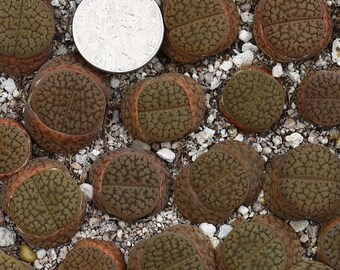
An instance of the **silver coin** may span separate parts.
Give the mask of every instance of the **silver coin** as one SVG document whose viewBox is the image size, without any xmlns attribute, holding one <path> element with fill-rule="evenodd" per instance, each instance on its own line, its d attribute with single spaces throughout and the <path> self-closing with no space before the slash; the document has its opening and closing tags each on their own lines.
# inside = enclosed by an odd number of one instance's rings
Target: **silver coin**
<svg viewBox="0 0 340 270">
<path fill-rule="evenodd" d="M 159 50 L 163 39 L 164 31 L 163 19 L 159 8 L 154 0 L 83 0 L 78 7 L 74 16 L 72 30 L 75 43 L 80 53 L 90 64 L 104 71 L 115 73 L 123 73 L 135 70 L 143 66 L 151 60 Z"/>
</svg>

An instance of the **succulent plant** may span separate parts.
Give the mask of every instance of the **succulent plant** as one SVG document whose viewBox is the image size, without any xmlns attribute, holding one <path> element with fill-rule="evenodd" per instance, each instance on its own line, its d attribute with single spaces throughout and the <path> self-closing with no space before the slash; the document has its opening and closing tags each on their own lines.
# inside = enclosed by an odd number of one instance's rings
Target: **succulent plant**
<svg viewBox="0 0 340 270">
<path fill-rule="evenodd" d="M 188 225 L 176 225 L 153 237 L 142 241 L 136 244 L 130 253 L 127 270 L 156 270 L 174 269 L 197 270 L 215 270 L 215 264 L 214 251 L 211 243 L 208 237 L 203 234 L 198 228 Z"/>
<path fill-rule="evenodd" d="M 31 90 L 25 108 L 25 124 L 27 129 L 34 140 L 42 147 L 50 151 L 55 152 L 67 153 L 74 152 L 88 145 L 97 135 L 101 129 L 104 120 L 106 109 L 106 105 L 109 98 L 109 91 L 108 86 L 99 74 L 91 69 L 81 58 L 74 56 L 63 56 L 52 59 L 40 68 L 32 83 Z"/>
<path fill-rule="evenodd" d="M 303 219 L 309 219 L 317 221 L 321 221 L 332 218 L 340 204 L 340 161 L 326 148 L 320 145 L 306 144 L 289 151 L 285 154 L 277 157 L 270 163 L 264 176 L 264 197 L 268 208 L 274 213 L 284 219 L 296 220 Z"/>
<path fill-rule="evenodd" d="M 317 55 L 326 47 L 330 40 L 332 35 L 332 22 L 330 14 L 327 8 L 326 3 L 322 0 L 305 0 L 303 1 L 289 0 L 283 2 L 280 0 L 261 0 L 256 7 L 254 18 L 254 36 L 257 44 L 264 53 L 277 61 L 284 62 L 296 61 L 311 58 Z"/>
<path fill-rule="evenodd" d="M 1 196 L 3 209 L 15 223 L 19 233 L 26 242 L 39 247 L 52 247 L 68 241 L 75 233 L 78 229 L 84 218 L 86 206 L 86 202 L 79 188 L 68 172 L 65 166 L 57 161 L 41 158 L 31 160 L 18 174 L 11 176 L 3 187 Z"/>
<path fill-rule="evenodd" d="M 325 71 L 315 71 L 308 74 L 298 89 L 297 99 L 298 109 L 303 118 L 317 125 L 324 126 L 333 126 L 340 125 L 340 70 L 329 71 L 323 70 Z"/>
<path fill-rule="evenodd" d="M 124 259 L 122 254 L 118 248 L 113 244 L 111 242 L 93 239 L 87 239 L 78 241 L 75 246 L 67 255 L 63 263 L 59 266 L 58 270 L 93 270 L 97 269 L 104 270 L 126 270 Z"/>
<path fill-rule="evenodd" d="M 168 195 L 168 184 L 167 173 L 165 167 L 151 151 L 124 149 L 113 151 L 107 153 L 99 159 L 96 162 L 92 167 L 89 178 L 92 180 L 94 188 L 94 195 L 93 200 L 96 206 L 123 220 L 135 220 L 146 216 L 155 214 L 162 210 L 167 201 Z"/>
<path fill-rule="evenodd" d="M 220 103 L 220 109 L 224 116 L 232 123 L 241 129 L 247 132 L 267 132 L 271 127 L 279 118 L 283 110 L 286 94 L 281 84 L 268 72 L 261 68 L 253 66 L 248 66 L 243 68 L 230 78 L 230 79 L 224 87 L 224 91 Z"/>
<path fill-rule="evenodd" d="M 204 95 L 202 87 L 192 79 L 181 74 L 173 73 L 167 73 L 155 78 L 149 78 L 141 81 L 132 86 L 125 94 L 122 102 L 121 113 L 124 125 L 133 136 L 145 142 L 151 143 L 176 140 L 196 130 L 202 121 L 205 113 L 205 106 Z"/>
<path fill-rule="evenodd" d="M 19 171 L 28 161 L 31 155 L 31 140 L 28 134 L 22 126 L 18 123 L 13 120 L 6 118 L 0 118 L 0 179 L 10 176 Z"/>
<path fill-rule="evenodd" d="M 298 237 L 292 228 L 288 224 L 273 216 L 257 216 L 250 222 L 246 222 L 233 229 L 224 240 L 222 244 L 217 247 L 216 252 L 217 270 L 237 270 L 241 269 L 248 270 L 255 270 L 259 269 L 264 270 L 289 270 L 291 266 L 301 261 L 302 252 L 302 248 Z"/>
<path fill-rule="evenodd" d="M 340 270 L 340 217 L 336 217 L 322 226 L 318 238 L 318 249 L 317 251 L 318 259 L 324 263 L 330 266 L 336 270 Z"/>
<path fill-rule="evenodd" d="M 0 249 L 0 269 L 5 270 L 33 270 L 33 267 L 30 265 L 20 261 L 11 256 L 6 254 L 5 252 Z"/>
<path fill-rule="evenodd" d="M 291 269 L 292 270 L 333 270 L 332 268 L 322 263 L 315 261 L 303 261 L 298 264 L 293 266 Z"/>
<path fill-rule="evenodd" d="M 193 0 L 167 0 L 163 2 L 162 11 L 165 27 L 165 34 L 162 47 L 163 52 L 173 59 L 183 63 L 194 62 L 208 55 L 212 55 L 221 52 L 229 47 L 237 38 L 240 21 L 238 12 L 236 6 L 232 0 L 203 0 L 199 1 Z"/>
<path fill-rule="evenodd" d="M 176 205 L 183 216 L 196 223 L 206 222 L 213 223 L 222 223 L 231 215 L 234 210 L 242 204 L 249 204 L 256 198 L 262 186 L 261 177 L 264 165 L 262 160 L 255 150 L 246 144 L 236 141 L 226 141 L 215 144 L 207 153 L 203 154 L 191 164 L 185 167 L 180 173 L 174 184 L 174 193 Z"/>
<path fill-rule="evenodd" d="M 13 0 L 0 1 L 0 34 L 1 38 L 0 49 L 0 70 L 12 76 L 21 76 L 26 75 L 36 70 L 49 58 L 52 53 L 52 41 L 54 33 L 55 24 L 52 7 L 50 1 L 44 0 L 27 0 L 23 1 Z"/>
</svg>

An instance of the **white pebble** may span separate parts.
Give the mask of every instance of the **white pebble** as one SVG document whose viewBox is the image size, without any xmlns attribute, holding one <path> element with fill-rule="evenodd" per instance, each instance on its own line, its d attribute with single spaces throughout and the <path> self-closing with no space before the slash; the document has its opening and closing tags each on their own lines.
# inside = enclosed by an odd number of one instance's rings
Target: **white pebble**
<svg viewBox="0 0 340 270">
<path fill-rule="evenodd" d="M 215 134 L 215 130 L 213 130 L 207 127 L 205 127 L 202 131 L 198 133 L 193 135 L 194 138 L 196 138 L 198 144 L 202 145 L 204 142 L 208 141 L 213 138 L 214 134 Z"/>
<path fill-rule="evenodd" d="M 338 38 L 334 40 L 332 46 L 332 58 L 333 62 L 340 66 L 340 38 Z"/>
<path fill-rule="evenodd" d="M 288 77 L 295 83 L 300 83 L 300 77 L 299 73 L 291 71 L 288 72 Z"/>
<path fill-rule="evenodd" d="M 213 237 L 216 231 L 216 227 L 212 224 L 206 223 L 201 223 L 199 227 L 203 233 L 209 237 Z"/>
<path fill-rule="evenodd" d="M 238 212 L 243 216 L 246 216 L 247 215 L 249 211 L 248 208 L 242 205 L 238 208 Z"/>
<path fill-rule="evenodd" d="M 233 62 L 229 60 L 227 61 L 225 61 L 221 64 L 220 69 L 221 69 L 227 72 L 228 71 L 232 69 L 233 67 Z"/>
<path fill-rule="evenodd" d="M 243 41 L 245 43 L 246 43 L 251 40 L 253 36 L 252 33 L 242 29 L 239 33 L 239 39 Z"/>
<path fill-rule="evenodd" d="M 47 254 L 45 249 L 39 249 L 36 254 L 37 254 L 37 258 L 40 260 L 42 260 L 46 255 Z"/>
<path fill-rule="evenodd" d="M 211 237 L 209 238 L 211 242 L 214 249 L 216 249 L 220 243 L 220 240 L 217 238 L 215 237 Z"/>
<path fill-rule="evenodd" d="M 273 138 L 273 142 L 275 146 L 281 145 L 282 143 L 282 138 L 279 136 L 277 136 Z"/>
<path fill-rule="evenodd" d="M 120 84 L 120 81 L 118 79 L 114 78 L 113 77 L 110 81 L 110 86 L 113 88 L 118 88 Z"/>
<path fill-rule="evenodd" d="M 95 148 L 92 152 L 92 153 L 94 156 L 98 156 L 100 153 L 100 151 L 96 149 Z"/>
<path fill-rule="evenodd" d="M 55 250 L 52 248 L 47 251 L 47 255 L 49 259 L 49 262 L 53 262 L 54 261 L 57 259 L 57 255 Z"/>
<path fill-rule="evenodd" d="M 243 65 L 251 65 L 254 59 L 254 53 L 252 51 L 248 50 L 233 57 L 233 62 L 237 67 L 241 67 Z"/>
<path fill-rule="evenodd" d="M 242 14 L 241 12 L 241 20 L 246 23 L 252 23 L 253 21 L 254 15 L 251 13 L 247 12 L 243 12 Z"/>
<path fill-rule="evenodd" d="M 6 247 L 11 246 L 15 244 L 16 236 L 16 235 L 13 231 L 9 230 L 8 229 L 4 227 L 0 227 L 0 246 L 2 247 Z"/>
<path fill-rule="evenodd" d="M 219 228 L 219 231 L 217 237 L 221 239 L 223 239 L 232 231 L 233 227 L 229 225 L 225 224 L 223 225 Z"/>
<path fill-rule="evenodd" d="M 244 139 L 244 138 L 243 134 L 238 134 L 234 139 L 234 140 L 242 142 Z"/>
<path fill-rule="evenodd" d="M 292 133 L 292 134 L 285 137 L 285 139 L 289 144 L 291 146 L 294 148 L 298 146 L 303 142 L 303 138 L 301 134 L 297 133 Z"/>
<path fill-rule="evenodd" d="M 273 68 L 272 71 L 272 75 L 277 78 L 281 77 L 283 74 L 283 70 L 282 65 L 281 63 L 277 63 Z"/>
<path fill-rule="evenodd" d="M 16 89 L 15 89 L 12 94 L 12 95 L 14 98 L 18 98 L 20 96 L 20 92 Z"/>
<path fill-rule="evenodd" d="M 16 88 L 16 86 L 14 80 L 12 78 L 8 78 L 8 79 L 2 82 L 2 86 L 8 93 L 12 94 L 13 92 Z"/>
<path fill-rule="evenodd" d="M 217 87 L 218 89 L 218 87 L 221 83 L 220 79 L 219 79 L 215 77 L 214 77 L 212 82 L 211 83 L 210 90 L 215 90 Z"/>
<path fill-rule="evenodd" d="M 172 151 L 166 148 L 163 148 L 157 151 L 157 155 L 161 157 L 163 159 L 171 163 L 175 158 L 175 153 Z"/>
<path fill-rule="evenodd" d="M 82 192 L 85 196 L 87 200 L 87 201 L 91 201 L 93 197 L 93 186 L 90 184 L 86 183 L 82 183 L 80 186 L 80 188 Z"/>
<path fill-rule="evenodd" d="M 307 220 L 298 220 L 296 221 L 291 221 L 290 224 L 292 228 L 293 228 L 295 232 L 300 232 L 306 229 L 309 224 L 309 221 Z"/>
<path fill-rule="evenodd" d="M 255 45 L 249 42 L 248 42 L 242 45 L 242 52 L 244 52 L 248 50 L 253 51 L 258 51 L 258 47 Z"/>
</svg>

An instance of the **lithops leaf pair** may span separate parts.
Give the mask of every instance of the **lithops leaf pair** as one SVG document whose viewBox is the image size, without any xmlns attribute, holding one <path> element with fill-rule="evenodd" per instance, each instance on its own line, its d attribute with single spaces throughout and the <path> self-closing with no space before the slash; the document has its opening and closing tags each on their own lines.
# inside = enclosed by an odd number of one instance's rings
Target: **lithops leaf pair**
<svg viewBox="0 0 340 270">
<path fill-rule="evenodd" d="M 0 34 L 1 38 L 0 49 L 0 71 L 8 74 L 12 76 L 24 76 L 38 69 L 50 56 L 52 52 L 52 40 L 54 33 L 55 24 L 52 7 L 50 1 L 46 0 L 27 0 L 23 1 L 15 0 L 5 0 L 0 2 Z"/>
<path fill-rule="evenodd" d="M 167 172 L 164 166 L 151 151 L 126 149 L 122 149 L 107 153 L 95 162 L 93 166 L 89 177 L 92 181 L 94 188 L 94 196 L 93 200 L 97 207 L 123 220 L 134 220 L 158 213 L 165 206 L 168 196 L 168 185 Z"/>
<path fill-rule="evenodd" d="M 326 47 L 330 40 L 332 35 L 332 22 L 328 8 L 323 0 L 306 0 L 302 1 L 290 0 L 261 0 L 256 7 L 254 18 L 254 36 L 257 43 L 261 50 L 269 56 L 274 59 L 281 62 L 286 62 L 302 60 L 316 56 Z"/>
<path fill-rule="evenodd" d="M 20 170 L 28 161 L 31 155 L 31 140 L 28 134 L 22 126 L 18 123 L 13 120 L 6 118 L 0 118 L 0 179 L 2 179 L 12 175 Z"/>
<path fill-rule="evenodd" d="M 247 132 L 267 132 L 271 127 L 279 118 L 283 110 L 286 94 L 281 83 L 274 78 L 269 72 L 261 68 L 253 66 L 249 66 L 243 68 L 230 78 L 224 87 L 223 94 L 220 101 L 220 109 L 224 116 L 232 123 L 241 129 Z"/>
<path fill-rule="evenodd" d="M 257 216 L 250 222 L 246 222 L 233 229 L 224 240 L 222 244 L 217 247 L 216 252 L 217 270 L 237 270 L 241 269 L 246 270 L 290 270 L 291 266 L 301 261 L 302 251 L 298 236 L 288 224 L 273 216 Z"/>
<path fill-rule="evenodd" d="M 18 260 L 11 256 L 6 254 L 5 252 L 0 249 L 0 269 L 7 270 L 33 270 L 34 268 L 30 265 Z"/>
<path fill-rule="evenodd" d="M 320 262 L 314 261 L 306 261 L 302 262 L 298 263 L 300 264 L 295 265 L 290 269 L 292 270 L 334 270 L 334 269 Z"/>
<path fill-rule="evenodd" d="M 188 225 L 176 225 L 153 237 L 142 241 L 136 244 L 130 253 L 127 270 L 158 270 L 175 269 L 198 270 L 215 270 L 215 264 L 214 251 L 211 243 L 208 237 L 203 234 L 198 228 Z"/>
<path fill-rule="evenodd" d="M 192 163 L 187 166 L 181 171 L 174 184 L 174 191 L 175 201 L 181 214 L 193 222 L 199 223 L 203 222 L 216 223 L 222 223 L 231 215 L 235 208 L 243 204 L 249 204 L 256 198 L 262 186 L 261 177 L 264 165 L 262 160 L 255 150 L 246 144 L 236 141 L 226 141 L 215 144 L 208 152 L 203 154 Z"/>
<path fill-rule="evenodd" d="M 86 203 L 79 188 L 68 172 L 65 166 L 59 162 L 46 159 L 40 158 L 32 160 L 17 174 L 13 175 L 3 187 L 1 196 L 3 209 L 15 223 L 19 233 L 26 242 L 39 247 L 52 247 L 66 242 L 75 234 L 83 220 L 86 207 Z"/>
<path fill-rule="evenodd" d="M 229 47 L 236 39 L 240 22 L 238 11 L 236 6 L 232 0 L 183 0 L 165 0 L 162 6 L 162 10 L 165 26 L 165 34 L 162 49 L 170 58 L 183 63 L 194 62 L 206 56 L 215 54 L 221 52 Z"/>
<path fill-rule="evenodd" d="M 192 132 L 198 128 L 202 121 L 206 110 L 205 105 L 203 89 L 200 85 L 190 78 L 181 74 L 173 73 L 167 73 L 155 78 L 149 78 L 141 81 L 132 86 L 125 94 L 122 102 L 121 115 L 125 126 L 132 135 L 142 141 L 150 143 L 157 142 L 172 141 L 180 138 Z"/>
<path fill-rule="evenodd" d="M 326 148 L 320 145 L 306 144 L 289 151 L 285 154 L 277 157 L 270 163 L 264 176 L 264 196 L 266 204 L 271 211 L 284 219 L 298 220 L 299 219 L 309 219 L 317 221 L 321 221 L 332 218 L 340 205 L 340 161 Z"/>
<path fill-rule="evenodd" d="M 113 244 L 111 242 L 93 239 L 79 240 L 74 247 L 67 255 L 63 263 L 59 266 L 58 270 L 94 270 L 98 269 L 103 270 L 126 270 L 124 259 L 122 254 L 118 248 Z"/>
<path fill-rule="evenodd" d="M 340 125 L 340 70 L 328 71 L 324 70 L 322 71 L 317 71 L 309 73 L 298 89 L 297 96 L 298 109 L 303 118 L 317 125 L 324 126 L 333 126 Z"/>
<path fill-rule="evenodd" d="M 25 108 L 25 124 L 31 136 L 39 145 L 47 150 L 54 152 L 68 153 L 76 151 L 88 145 L 97 135 L 101 129 L 104 120 L 109 93 L 108 86 L 101 76 L 91 68 L 85 64 L 85 61 L 75 56 L 64 56 L 54 58 L 45 64 L 38 72 L 33 81 L 28 99 Z"/>
</svg>

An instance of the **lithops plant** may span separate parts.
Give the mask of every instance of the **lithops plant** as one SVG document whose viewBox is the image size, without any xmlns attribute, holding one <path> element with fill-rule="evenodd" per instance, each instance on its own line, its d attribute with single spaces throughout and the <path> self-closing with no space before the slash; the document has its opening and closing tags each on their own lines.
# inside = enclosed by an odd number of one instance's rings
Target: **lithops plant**
<svg viewBox="0 0 340 270">
<path fill-rule="evenodd" d="M 91 239 L 79 240 L 74 247 L 67 255 L 63 263 L 59 266 L 58 270 L 94 270 L 98 269 L 103 270 L 126 270 L 125 264 L 122 253 L 120 251 L 113 243 L 106 241 Z"/>
<path fill-rule="evenodd" d="M 67 242 L 75 233 L 78 229 L 84 218 L 86 206 L 86 202 L 80 190 L 75 181 L 70 175 L 64 165 L 57 161 L 41 158 L 31 160 L 18 174 L 13 175 L 3 187 L 1 196 L 3 209 L 10 217 L 14 222 L 19 233 L 26 242 L 36 246 L 48 248 Z"/>
<path fill-rule="evenodd" d="M 121 115 L 125 126 L 133 136 L 145 142 L 151 143 L 156 142 L 172 141 L 180 138 L 196 130 L 202 121 L 205 113 L 205 105 L 203 89 L 200 85 L 190 78 L 181 74 L 173 73 L 167 73 L 155 78 L 149 78 L 141 81 L 132 86 L 125 94 L 122 102 Z"/>
<path fill-rule="evenodd" d="M 33 270 L 34 268 L 30 265 L 21 261 L 18 260 L 11 256 L 6 254 L 5 252 L 0 249 L 0 269 L 5 270 Z"/>
<path fill-rule="evenodd" d="M 1 38 L 0 49 L 0 71 L 8 74 L 12 76 L 21 76 L 26 75 L 36 70 L 49 58 L 52 53 L 52 41 L 54 34 L 55 24 L 51 2 L 47 0 L 27 0 L 23 1 L 13 0 L 0 1 L 0 34 Z"/>
<path fill-rule="evenodd" d="M 262 186 L 261 177 L 264 167 L 264 163 L 256 151 L 246 144 L 238 141 L 225 141 L 216 144 L 207 152 L 198 157 L 195 161 L 184 168 L 180 173 L 174 183 L 174 194 L 176 204 L 181 214 L 193 222 L 198 223 L 204 222 L 215 223 L 222 223 L 231 215 L 235 208 L 243 204 L 249 204 L 256 198 Z"/>
<path fill-rule="evenodd" d="M 215 264 L 214 251 L 211 243 L 208 237 L 203 234 L 198 228 L 188 225 L 176 225 L 153 237 L 142 241 L 136 244 L 130 253 L 127 270 L 158 270 L 175 269 L 198 270 L 215 270 Z"/>
<path fill-rule="evenodd" d="M 20 124 L 13 120 L 6 118 L 0 118 L 0 179 L 2 179 L 12 175 L 20 170 L 28 161 L 31 155 L 31 140 L 28 134 L 24 128 Z"/>
<path fill-rule="evenodd" d="M 271 127 L 279 118 L 283 110 L 286 94 L 281 83 L 277 80 L 266 70 L 255 66 L 248 66 L 243 68 L 230 78 L 224 87 L 224 90 L 220 102 L 220 109 L 224 116 L 232 123 L 241 129 L 247 132 L 267 132 Z"/>
<path fill-rule="evenodd" d="M 167 201 L 168 195 L 168 185 L 167 172 L 164 166 L 151 151 L 124 149 L 108 152 L 96 161 L 91 170 L 89 178 L 91 179 L 94 187 L 94 194 L 93 201 L 98 208 L 124 220 L 135 220 L 146 216 L 155 214 L 162 210 Z"/>
<path fill-rule="evenodd" d="M 332 218 L 340 205 L 340 161 L 326 148 L 319 145 L 309 144 L 305 144 L 289 151 L 285 154 L 277 157 L 268 165 L 267 171 L 264 177 L 264 196 L 267 207 L 274 213 L 284 219 L 296 220 L 303 219 L 310 219 L 316 221 L 321 221 Z"/>
<path fill-rule="evenodd" d="M 162 11 L 165 27 L 165 34 L 162 47 L 163 52 L 176 61 L 184 63 L 190 62 L 194 62 L 208 55 L 212 55 L 221 52 L 229 47 L 236 39 L 240 22 L 238 11 L 236 6 L 232 0 L 203 0 L 199 1 L 193 0 L 167 0 L 163 2 Z"/>
<path fill-rule="evenodd" d="M 320 262 L 314 261 L 303 261 L 292 267 L 291 270 L 334 270 L 334 269 Z"/>
<path fill-rule="evenodd" d="M 107 102 L 109 97 L 109 89 L 107 84 L 99 74 L 91 68 L 81 58 L 74 56 L 63 56 L 52 59 L 40 68 L 32 83 L 30 93 L 25 108 L 25 124 L 27 129 L 32 137 L 39 145 L 47 150 L 54 152 L 67 153 L 74 152 L 88 145 L 97 135 L 100 131 L 102 127 L 105 115 Z"/>
<path fill-rule="evenodd" d="M 318 240 L 318 249 L 317 251 L 318 259 L 324 263 L 330 266 L 336 270 L 340 270 L 340 217 L 338 217 L 333 219 L 325 224 L 323 224 L 319 233 Z"/>
<path fill-rule="evenodd" d="M 340 125 L 340 70 L 330 71 L 325 70 L 321 71 L 310 72 L 304 80 L 298 89 L 297 96 L 298 109 L 303 118 L 317 125 L 324 126 L 333 126 Z"/>
<path fill-rule="evenodd" d="M 282 62 L 286 62 L 302 60 L 316 56 L 326 47 L 330 40 L 332 35 L 332 22 L 329 11 L 324 0 L 306 0 L 302 1 L 290 0 L 285 1 L 279 0 L 261 0 L 256 7 L 254 19 L 254 36 L 257 44 L 264 53 L 276 60 Z"/>
<path fill-rule="evenodd" d="M 224 240 L 222 244 L 217 247 L 216 252 L 217 270 L 237 270 L 241 269 L 248 270 L 290 270 L 291 266 L 300 262 L 302 255 L 302 249 L 298 237 L 294 231 L 288 224 L 273 216 L 257 216 L 250 222 L 246 222 L 233 229 Z"/>
</svg>

